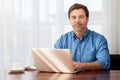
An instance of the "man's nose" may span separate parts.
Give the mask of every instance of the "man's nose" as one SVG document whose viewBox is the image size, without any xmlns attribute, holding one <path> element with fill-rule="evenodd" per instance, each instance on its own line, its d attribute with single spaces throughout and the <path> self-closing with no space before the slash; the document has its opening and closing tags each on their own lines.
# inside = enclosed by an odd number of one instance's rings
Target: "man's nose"
<svg viewBox="0 0 120 80">
<path fill-rule="evenodd" d="M 76 22 L 80 22 L 80 18 L 76 18 L 75 21 Z"/>
</svg>

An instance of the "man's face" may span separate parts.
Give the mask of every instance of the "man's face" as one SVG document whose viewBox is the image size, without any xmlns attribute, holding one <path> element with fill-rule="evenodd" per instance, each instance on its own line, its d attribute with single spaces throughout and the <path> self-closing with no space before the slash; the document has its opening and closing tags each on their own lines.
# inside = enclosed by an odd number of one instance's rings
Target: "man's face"
<svg viewBox="0 0 120 80">
<path fill-rule="evenodd" d="M 87 18 L 83 9 L 77 9 L 73 10 L 70 14 L 70 19 L 69 17 L 70 21 L 70 22 L 72 26 L 74 31 L 77 32 L 85 31 L 87 27 L 88 18 Z"/>
</svg>

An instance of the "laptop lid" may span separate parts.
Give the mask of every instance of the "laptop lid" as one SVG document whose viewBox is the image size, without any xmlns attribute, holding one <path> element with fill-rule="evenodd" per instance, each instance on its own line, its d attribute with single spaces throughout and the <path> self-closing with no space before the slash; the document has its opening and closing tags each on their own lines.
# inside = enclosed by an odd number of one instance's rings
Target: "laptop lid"
<svg viewBox="0 0 120 80">
<path fill-rule="evenodd" d="M 55 72 L 70 73 L 74 73 L 74 71 L 73 67 L 71 54 L 69 49 L 56 49 L 42 48 L 32 48 L 32 55 L 36 66 L 37 70 L 47 72 Z"/>
</svg>

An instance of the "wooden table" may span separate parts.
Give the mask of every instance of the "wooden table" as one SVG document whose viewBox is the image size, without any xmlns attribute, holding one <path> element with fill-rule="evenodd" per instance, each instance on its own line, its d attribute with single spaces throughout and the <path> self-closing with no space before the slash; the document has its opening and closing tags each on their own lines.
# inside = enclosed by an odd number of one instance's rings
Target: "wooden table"
<svg viewBox="0 0 120 80">
<path fill-rule="evenodd" d="M 8 70 L 3 70 L 5 69 L 1 70 L 0 71 L 0 80 L 120 80 L 120 72 L 119 70 L 115 70 L 99 71 L 90 71 L 80 72 L 76 74 L 70 74 L 54 73 L 46 73 L 35 71 L 24 71 L 24 73 L 9 73 Z"/>
<path fill-rule="evenodd" d="M 70 74 L 54 73 L 44 73 L 36 71 L 24 71 L 24 73 L 9 73 L 8 68 L 9 64 L 13 63 L 15 61 L 11 59 L 15 59 L 13 57 L 9 57 L 3 58 L 1 56 L 0 61 L 0 80 L 120 80 L 120 70 L 115 70 L 99 71 L 90 71 L 80 72 L 76 74 Z M 21 65 L 30 65 L 31 61 L 31 60 L 28 56 L 27 54 L 27 57 L 23 58 L 21 61 L 21 63 L 24 63 Z M 18 58 L 17 56 L 16 59 Z M 20 56 L 19 57 L 20 59 Z"/>
</svg>

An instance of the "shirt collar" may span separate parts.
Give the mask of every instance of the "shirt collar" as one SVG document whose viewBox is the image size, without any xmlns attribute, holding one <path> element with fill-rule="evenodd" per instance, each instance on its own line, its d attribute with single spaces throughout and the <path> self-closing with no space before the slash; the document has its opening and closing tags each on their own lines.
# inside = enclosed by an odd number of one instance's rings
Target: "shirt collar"
<svg viewBox="0 0 120 80">
<path fill-rule="evenodd" d="M 82 36 L 82 40 L 85 40 L 88 36 L 90 32 L 90 30 L 88 28 L 87 30 Z M 77 39 L 76 34 L 75 36 L 74 31 L 72 31 L 72 34 L 75 39 Z"/>
</svg>

